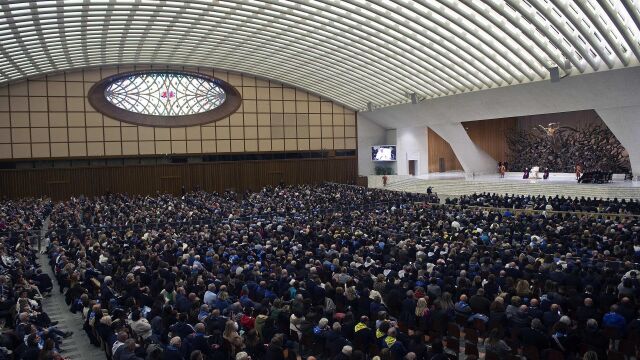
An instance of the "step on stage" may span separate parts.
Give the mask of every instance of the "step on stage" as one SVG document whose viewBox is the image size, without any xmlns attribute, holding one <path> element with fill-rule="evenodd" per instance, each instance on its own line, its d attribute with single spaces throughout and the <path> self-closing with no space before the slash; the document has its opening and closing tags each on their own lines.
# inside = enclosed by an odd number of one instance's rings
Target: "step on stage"
<svg viewBox="0 0 640 360">
<path fill-rule="evenodd" d="M 506 173 L 504 178 L 500 178 L 499 174 L 479 175 L 474 176 L 460 172 L 449 172 L 445 173 L 434 173 L 412 177 L 413 176 L 394 176 L 389 183 L 387 189 L 394 190 L 424 193 L 429 186 L 442 197 L 453 196 L 484 192 L 502 194 L 534 195 L 583 197 L 640 199 L 640 181 L 624 180 L 624 174 L 615 174 L 611 182 L 600 184 L 587 184 L 577 183 L 575 173 L 551 173 L 548 180 L 542 180 L 542 173 L 539 173 L 539 178 L 522 179 L 522 173 L 511 172 Z M 381 187 L 381 182 L 370 177 L 369 184 L 373 187 Z"/>
</svg>

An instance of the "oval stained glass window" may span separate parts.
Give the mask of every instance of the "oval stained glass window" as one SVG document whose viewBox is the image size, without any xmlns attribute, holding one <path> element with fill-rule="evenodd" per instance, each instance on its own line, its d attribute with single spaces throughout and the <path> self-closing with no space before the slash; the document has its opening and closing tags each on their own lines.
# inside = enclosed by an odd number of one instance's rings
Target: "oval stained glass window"
<svg viewBox="0 0 640 360">
<path fill-rule="evenodd" d="M 138 124 L 167 127 L 195 125 L 215 121 L 227 116 L 234 112 L 240 106 L 241 98 L 237 90 L 224 81 L 203 74 L 180 71 L 156 71 L 140 71 L 120 74 L 104 79 L 93 86 L 89 92 L 89 102 L 98 110 L 109 116 L 121 121 Z"/>
</svg>

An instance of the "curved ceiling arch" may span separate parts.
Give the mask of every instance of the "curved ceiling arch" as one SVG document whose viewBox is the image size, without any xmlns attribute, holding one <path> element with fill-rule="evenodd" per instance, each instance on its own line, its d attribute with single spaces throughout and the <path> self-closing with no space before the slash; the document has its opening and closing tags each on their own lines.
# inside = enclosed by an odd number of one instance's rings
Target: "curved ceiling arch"
<svg viewBox="0 0 640 360">
<path fill-rule="evenodd" d="M 253 74 L 302 88 L 356 109 L 366 109 L 370 103 L 377 107 L 410 101 L 409 94 L 430 98 L 549 79 L 548 68 L 557 66 L 570 75 L 634 66 L 640 64 L 640 0 L 465 0 L 201 0 L 179 1 L 139 0 L 38 0 L 10 0 L 2 3 L 0 22 L 0 85 L 39 75 L 73 69 L 105 65 L 160 63 L 222 68 Z"/>
</svg>

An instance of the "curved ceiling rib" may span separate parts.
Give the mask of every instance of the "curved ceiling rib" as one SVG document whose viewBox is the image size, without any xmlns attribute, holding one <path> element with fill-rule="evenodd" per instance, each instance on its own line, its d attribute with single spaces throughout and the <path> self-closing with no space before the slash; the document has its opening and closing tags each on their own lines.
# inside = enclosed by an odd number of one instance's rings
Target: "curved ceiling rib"
<svg viewBox="0 0 640 360">
<path fill-rule="evenodd" d="M 408 102 L 410 93 L 429 98 L 548 79 L 550 66 L 565 68 L 568 60 L 577 70 L 573 75 L 639 65 L 640 61 L 640 14 L 637 0 L 580 0 L 269 0 L 201 0 L 179 1 L 135 0 L 8 0 L 2 2 L 0 21 L 0 86 L 35 76 L 85 67 L 121 64 L 167 64 L 221 68 L 248 73 L 297 86 L 356 109 L 365 109 L 370 102 L 377 107 Z"/>
</svg>

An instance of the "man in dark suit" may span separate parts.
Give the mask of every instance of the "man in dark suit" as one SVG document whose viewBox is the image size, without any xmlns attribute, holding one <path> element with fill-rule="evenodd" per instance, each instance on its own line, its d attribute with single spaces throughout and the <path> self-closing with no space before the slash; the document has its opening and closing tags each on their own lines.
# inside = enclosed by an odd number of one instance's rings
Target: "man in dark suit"
<svg viewBox="0 0 640 360">
<path fill-rule="evenodd" d="M 534 346 L 540 350 L 545 349 L 549 347 L 549 337 L 545 332 L 542 323 L 539 319 L 534 318 L 531 322 L 531 327 L 521 329 L 521 330 L 518 336 L 521 343 L 526 346 Z"/>
<path fill-rule="evenodd" d="M 175 337 L 171 338 L 170 343 L 165 349 L 164 354 L 164 360 L 185 360 L 181 352 L 181 347 L 182 343 L 180 337 Z"/>
<path fill-rule="evenodd" d="M 470 298 L 469 303 L 473 313 L 480 313 L 489 316 L 491 302 L 484 296 L 484 289 L 480 288 L 477 291 L 476 295 L 474 295 Z"/>
</svg>

